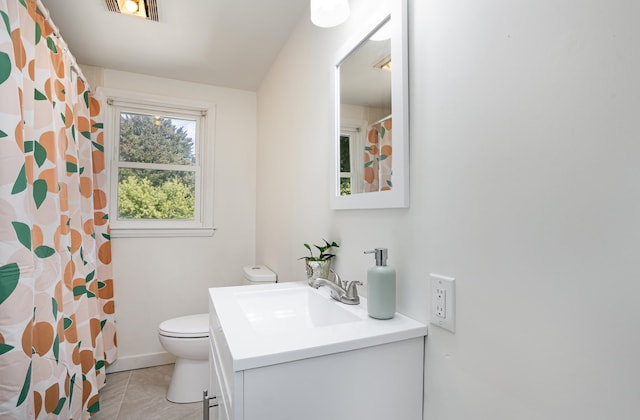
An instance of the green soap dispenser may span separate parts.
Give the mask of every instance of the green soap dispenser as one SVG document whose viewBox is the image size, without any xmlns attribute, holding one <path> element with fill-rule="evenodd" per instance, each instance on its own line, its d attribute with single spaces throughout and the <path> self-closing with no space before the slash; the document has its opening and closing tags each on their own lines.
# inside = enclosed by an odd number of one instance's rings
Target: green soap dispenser
<svg viewBox="0 0 640 420">
<path fill-rule="evenodd" d="M 365 254 L 375 253 L 376 265 L 370 268 L 367 273 L 367 303 L 368 315 L 373 318 L 380 319 L 390 319 L 394 317 L 396 309 L 396 273 L 394 268 L 387 265 L 387 258 L 388 252 L 387 248 L 377 248 L 372 251 L 365 251 Z"/>
</svg>

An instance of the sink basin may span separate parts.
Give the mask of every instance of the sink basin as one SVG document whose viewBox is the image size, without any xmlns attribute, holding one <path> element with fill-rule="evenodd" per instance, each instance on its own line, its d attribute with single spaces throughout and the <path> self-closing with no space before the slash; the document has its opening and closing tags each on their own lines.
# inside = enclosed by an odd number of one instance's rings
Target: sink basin
<svg viewBox="0 0 640 420">
<path fill-rule="evenodd" d="M 258 334 L 267 335 L 298 330 L 307 330 L 332 325 L 358 321 L 359 317 L 344 309 L 340 303 L 326 300 L 328 299 L 320 295 L 310 288 L 300 288 L 285 290 L 251 291 L 236 293 L 237 302 L 250 325 Z"/>
<path fill-rule="evenodd" d="M 223 287 L 209 289 L 210 299 L 210 328 L 213 339 L 220 349 L 219 358 L 234 372 L 314 357 L 359 349 L 426 335 L 426 326 L 399 313 L 391 320 L 377 320 L 367 316 L 366 299 L 362 297 L 359 305 L 345 305 L 330 298 L 330 291 L 327 287 L 311 288 L 306 281 L 275 283 L 260 285 Z"/>
</svg>

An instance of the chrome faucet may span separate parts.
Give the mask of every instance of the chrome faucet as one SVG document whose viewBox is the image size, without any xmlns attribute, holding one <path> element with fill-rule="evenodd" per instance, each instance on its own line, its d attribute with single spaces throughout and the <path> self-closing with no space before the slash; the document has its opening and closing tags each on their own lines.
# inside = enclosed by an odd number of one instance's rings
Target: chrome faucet
<svg viewBox="0 0 640 420">
<path fill-rule="evenodd" d="M 342 303 L 352 305 L 356 305 L 360 303 L 360 301 L 356 285 L 362 285 L 362 282 L 358 281 L 342 281 L 337 273 L 333 270 L 330 271 L 334 276 L 334 281 L 322 278 L 318 278 L 312 282 L 311 287 L 317 289 L 322 286 L 327 286 L 331 291 L 331 297 L 336 300 Z"/>
</svg>

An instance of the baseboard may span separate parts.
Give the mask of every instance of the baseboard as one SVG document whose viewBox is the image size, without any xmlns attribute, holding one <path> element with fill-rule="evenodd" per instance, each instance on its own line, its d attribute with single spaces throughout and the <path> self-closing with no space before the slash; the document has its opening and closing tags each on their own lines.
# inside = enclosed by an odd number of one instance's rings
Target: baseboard
<svg viewBox="0 0 640 420">
<path fill-rule="evenodd" d="M 175 363 L 175 356 L 166 352 L 160 352 L 158 353 L 151 353 L 139 355 L 119 357 L 115 362 L 107 367 L 106 372 L 109 373 L 132 370 L 150 367 Z"/>
</svg>

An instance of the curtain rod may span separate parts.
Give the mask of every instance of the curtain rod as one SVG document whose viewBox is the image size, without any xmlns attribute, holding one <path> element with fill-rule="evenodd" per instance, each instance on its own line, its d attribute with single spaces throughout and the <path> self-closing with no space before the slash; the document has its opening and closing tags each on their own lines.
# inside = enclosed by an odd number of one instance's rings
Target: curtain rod
<svg viewBox="0 0 640 420">
<path fill-rule="evenodd" d="M 67 54 L 71 62 L 71 66 L 73 71 L 85 82 L 90 90 L 90 85 L 87 80 L 73 55 L 70 51 L 67 44 L 62 37 L 58 28 L 53 22 L 49 12 L 44 5 L 41 0 L 37 0 L 37 10 L 41 13 L 45 20 L 52 28 L 56 37 L 61 44 L 63 53 Z"/>
</svg>

